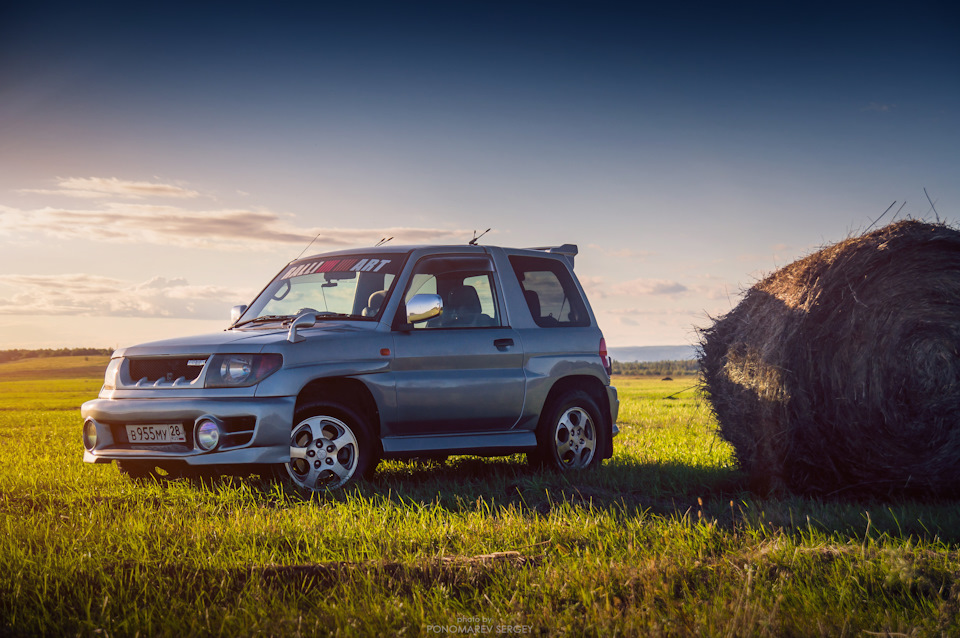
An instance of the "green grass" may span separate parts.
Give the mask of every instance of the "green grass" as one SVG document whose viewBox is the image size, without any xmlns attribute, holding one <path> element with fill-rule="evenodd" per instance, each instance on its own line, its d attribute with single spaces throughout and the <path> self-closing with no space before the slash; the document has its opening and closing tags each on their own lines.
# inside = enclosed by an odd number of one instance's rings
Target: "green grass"
<svg viewBox="0 0 960 638">
<path fill-rule="evenodd" d="M 374 479 L 344 493 L 304 500 L 255 478 L 206 482 L 136 483 L 122 478 L 114 466 L 81 463 L 79 400 L 67 398 L 85 392 L 75 379 L 45 383 L 5 381 L 0 394 L 0 633 L 15 635 L 442 635 L 439 629 L 484 624 L 494 636 L 499 626 L 521 627 L 536 635 L 848 635 L 956 636 L 960 631 L 960 516 L 955 503 L 821 501 L 803 498 L 759 499 L 746 492 L 727 445 L 713 435 L 713 420 L 686 377 L 673 381 L 617 378 L 623 403 L 615 456 L 600 471 L 566 476 L 529 470 L 520 457 L 493 459 L 455 457 L 445 464 L 384 462 Z M 101 380 L 97 372 L 87 398 L 94 396 Z"/>
</svg>

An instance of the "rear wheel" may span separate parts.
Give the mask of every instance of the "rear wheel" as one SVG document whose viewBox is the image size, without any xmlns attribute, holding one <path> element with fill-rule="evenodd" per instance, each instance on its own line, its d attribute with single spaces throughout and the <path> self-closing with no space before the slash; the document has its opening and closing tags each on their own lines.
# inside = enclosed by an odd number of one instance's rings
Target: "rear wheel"
<svg viewBox="0 0 960 638">
<path fill-rule="evenodd" d="M 580 470 L 594 468 L 600 465 L 601 422 L 599 409 L 591 396 L 582 390 L 576 390 L 556 397 L 548 404 L 542 415 L 537 431 L 538 447 L 536 453 L 529 457 L 532 463 L 561 471 Z"/>
<path fill-rule="evenodd" d="M 326 403 L 299 410 L 295 418 L 290 440 L 290 461 L 282 466 L 281 476 L 298 490 L 305 493 L 316 491 L 343 489 L 363 476 L 369 476 L 375 469 L 377 461 L 373 439 L 369 426 L 361 416 L 348 407 L 334 403 Z"/>
</svg>

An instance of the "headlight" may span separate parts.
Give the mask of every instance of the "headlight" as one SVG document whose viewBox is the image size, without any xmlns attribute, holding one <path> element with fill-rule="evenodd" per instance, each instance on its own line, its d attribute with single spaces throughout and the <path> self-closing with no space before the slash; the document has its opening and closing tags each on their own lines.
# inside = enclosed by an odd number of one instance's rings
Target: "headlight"
<svg viewBox="0 0 960 638">
<path fill-rule="evenodd" d="M 205 451 L 211 450 L 218 444 L 220 436 L 220 429 L 217 423 L 212 420 L 204 418 L 199 421 L 195 431 L 195 437 L 198 447 Z"/>
<path fill-rule="evenodd" d="M 106 369 L 103 386 L 102 390 L 112 390 L 116 389 L 117 379 L 122 358 L 112 358 Z"/>
<path fill-rule="evenodd" d="M 249 378 L 253 371 L 253 365 L 252 358 L 244 357 L 231 357 L 222 361 L 220 365 L 219 374 L 222 380 L 226 383 L 232 385 L 242 384 Z"/>
<path fill-rule="evenodd" d="M 278 354 L 234 354 L 230 355 L 213 355 L 207 363 L 205 387 L 209 388 L 220 387 L 246 387 L 256 384 L 280 368 L 282 364 L 282 356 Z"/>
</svg>

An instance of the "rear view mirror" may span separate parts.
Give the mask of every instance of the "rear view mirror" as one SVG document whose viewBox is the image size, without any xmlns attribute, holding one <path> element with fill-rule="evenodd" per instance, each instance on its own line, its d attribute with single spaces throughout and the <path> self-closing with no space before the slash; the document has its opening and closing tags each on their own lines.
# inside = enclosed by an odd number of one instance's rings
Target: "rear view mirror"
<svg viewBox="0 0 960 638">
<path fill-rule="evenodd" d="M 407 317 L 407 322 L 410 324 L 420 323 L 441 315 L 443 311 L 443 304 L 442 299 L 439 295 L 433 294 L 417 294 L 406 303 Z"/>
<path fill-rule="evenodd" d="M 325 278 L 327 282 L 333 282 L 346 279 L 355 279 L 357 276 L 357 272 L 347 271 L 341 272 L 328 272 L 324 274 Z"/>
</svg>

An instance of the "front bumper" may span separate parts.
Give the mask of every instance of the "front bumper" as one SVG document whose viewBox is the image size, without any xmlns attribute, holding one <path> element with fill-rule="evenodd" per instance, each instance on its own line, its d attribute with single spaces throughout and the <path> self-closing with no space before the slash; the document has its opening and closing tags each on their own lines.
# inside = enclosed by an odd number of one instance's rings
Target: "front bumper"
<svg viewBox="0 0 960 638">
<path fill-rule="evenodd" d="M 183 398 L 118 399 L 99 399 L 85 402 L 80 410 L 85 423 L 92 422 L 97 429 L 97 442 L 93 450 L 85 450 L 83 461 L 89 463 L 106 463 L 117 460 L 183 461 L 192 466 L 205 466 L 227 464 L 261 464 L 284 463 L 289 461 L 290 432 L 297 397 L 252 398 L 241 397 L 225 399 Z M 125 425 L 141 425 L 163 423 L 180 423 L 186 434 L 186 442 L 171 444 L 138 444 L 127 441 Z M 218 446 L 209 451 L 200 450 L 194 443 L 193 431 L 197 421 L 205 417 L 218 421 L 224 433 Z"/>
</svg>

